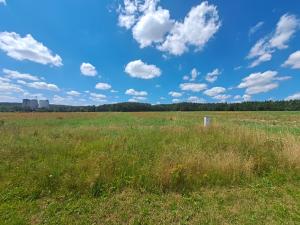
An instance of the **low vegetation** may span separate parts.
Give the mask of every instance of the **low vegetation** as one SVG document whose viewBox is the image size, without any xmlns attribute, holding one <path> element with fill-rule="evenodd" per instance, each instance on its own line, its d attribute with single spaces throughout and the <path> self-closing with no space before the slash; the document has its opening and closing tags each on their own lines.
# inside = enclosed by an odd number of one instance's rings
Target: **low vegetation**
<svg viewBox="0 0 300 225">
<path fill-rule="evenodd" d="M 147 113 L 0 113 L 0 224 L 296 224 L 300 222 L 300 141 L 298 137 L 300 133 L 300 112 L 247 112 L 239 113 L 211 112 L 213 126 L 207 129 L 202 126 L 203 113 L 199 112 L 185 113 L 179 112 Z"/>
</svg>

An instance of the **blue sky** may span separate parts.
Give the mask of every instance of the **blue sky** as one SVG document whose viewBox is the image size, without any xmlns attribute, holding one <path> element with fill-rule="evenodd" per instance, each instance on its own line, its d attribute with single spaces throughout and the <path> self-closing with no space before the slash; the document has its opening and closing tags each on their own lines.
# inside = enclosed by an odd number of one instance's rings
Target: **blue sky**
<svg viewBox="0 0 300 225">
<path fill-rule="evenodd" d="M 0 0 L 0 102 L 19 102 L 24 98 L 50 99 L 50 103 L 79 105 L 100 104 L 131 101 L 145 102 L 153 104 L 179 102 L 237 102 L 253 100 L 265 100 L 300 99 L 300 2 L 292 0 L 233 0 L 229 2 L 221 0 L 202 1 L 198 0 L 80 0 L 73 1 L 65 0 L 40 1 L 36 0 Z"/>
</svg>

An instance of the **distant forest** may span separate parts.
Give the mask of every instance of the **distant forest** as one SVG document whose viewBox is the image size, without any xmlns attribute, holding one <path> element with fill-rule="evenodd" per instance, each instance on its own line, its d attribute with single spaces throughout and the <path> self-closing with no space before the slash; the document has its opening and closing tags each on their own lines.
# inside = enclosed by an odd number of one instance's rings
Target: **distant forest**
<svg viewBox="0 0 300 225">
<path fill-rule="evenodd" d="M 95 106 L 78 106 L 56 105 L 50 105 L 50 109 L 41 109 L 35 110 L 41 112 L 134 112 L 157 111 L 300 111 L 300 100 L 293 100 L 289 101 L 276 101 L 254 102 L 230 103 L 188 103 L 166 104 L 154 105 L 143 103 L 130 103 L 128 102 L 124 103 L 110 104 Z M 0 103 L 0 112 L 24 112 L 29 110 L 22 109 L 22 103 Z"/>
</svg>

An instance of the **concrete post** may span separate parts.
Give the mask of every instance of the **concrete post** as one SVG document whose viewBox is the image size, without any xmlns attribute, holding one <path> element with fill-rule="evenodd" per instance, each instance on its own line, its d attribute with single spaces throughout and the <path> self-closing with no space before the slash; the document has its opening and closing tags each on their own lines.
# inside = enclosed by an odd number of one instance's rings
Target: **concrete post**
<svg viewBox="0 0 300 225">
<path fill-rule="evenodd" d="M 205 116 L 204 119 L 204 127 L 209 127 L 211 124 L 211 118 L 207 116 Z"/>
</svg>

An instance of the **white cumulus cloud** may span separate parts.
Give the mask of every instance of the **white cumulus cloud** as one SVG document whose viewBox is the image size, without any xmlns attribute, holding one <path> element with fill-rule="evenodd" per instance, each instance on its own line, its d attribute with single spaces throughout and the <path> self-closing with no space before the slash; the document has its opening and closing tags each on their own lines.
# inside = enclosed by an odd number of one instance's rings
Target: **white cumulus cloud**
<svg viewBox="0 0 300 225">
<path fill-rule="evenodd" d="M 190 73 L 191 74 L 183 76 L 183 80 L 195 81 L 196 79 L 200 74 L 200 72 L 195 68 L 193 68 Z"/>
<path fill-rule="evenodd" d="M 137 91 L 133 89 L 130 89 L 126 90 L 125 94 L 127 95 L 138 96 L 146 96 L 149 94 L 145 91 Z"/>
<path fill-rule="evenodd" d="M 0 82 L 10 82 L 12 80 L 6 77 L 0 77 Z"/>
<path fill-rule="evenodd" d="M 1 81 L 0 79 L 0 91 L 3 95 L 3 93 L 20 92 L 24 92 L 24 91 L 19 85 L 4 81 Z"/>
<path fill-rule="evenodd" d="M 172 92 L 167 93 L 171 96 L 177 98 L 182 96 L 182 93 L 178 92 L 170 91 Z"/>
<path fill-rule="evenodd" d="M 106 95 L 94 93 L 90 93 L 90 96 L 94 98 L 96 98 L 103 99 L 107 97 Z"/>
<path fill-rule="evenodd" d="M 55 55 L 45 46 L 41 43 L 37 41 L 29 34 L 23 37 L 18 34 L 14 32 L 0 32 L 0 49 L 5 52 L 9 56 L 17 60 L 23 61 L 24 60 L 28 60 L 45 65 L 48 64 L 56 66 L 62 66 L 62 60 L 59 55 Z"/>
<path fill-rule="evenodd" d="M 286 14 L 282 16 L 277 24 L 275 33 L 272 37 L 269 42 L 272 48 L 283 49 L 288 48 L 287 42 L 291 39 L 297 30 L 298 29 L 299 29 L 300 22 L 299 19 L 294 15 Z"/>
<path fill-rule="evenodd" d="M 208 82 L 212 83 L 216 81 L 218 78 L 218 76 L 222 73 L 218 70 L 220 69 L 214 69 L 213 71 L 207 74 L 205 78 Z"/>
<path fill-rule="evenodd" d="M 212 5 L 209 5 L 207 1 L 203 1 L 199 6 L 193 7 L 185 18 L 183 23 L 177 21 L 163 43 L 157 48 L 161 50 L 174 55 L 181 55 L 189 50 L 189 46 L 194 46 L 197 50 L 201 50 L 220 28 L 221 24 L 216 6 Z"/>
<path fill-rule="evenodd" d="M 38 81 L 39 79 L 38 77 L 33 75 L 24 73 L 20 73 L 20 72 L 7 69 L 3 69 L 4 76 L 10 79 L 21 79 L 34 81 Z"/>
<path fill-rule="evenodd" d="M 28 87 L 41 90 L 56 91 L 60 91 L 60 90 L 57 85 L 53 84 L 40 81 L 41 82 L 26 82 L 22 80 L 20 80 L 16 81 L 20 84 L 21 84 Z"/>
<path fill-rule="evenodd" d="M 213 97 L 214 99 L 219 100 L 222 102 L 226 101 L 227 99 L 231 98 L 231 95 L 221 94 L 222 95 L 217 95 Z"/>
<path fill-rule="evenodd" d="M 234 99 L 237 100 L 242 100 L 246 102 L 251 100 L 252 96 L 250 95 L 244 94 L 246 95 L 240 96 L 242 95 L 238 95 L 234 96 Z M 238 101 L 236 102 L 240 102 L 242 101 Z"/>
<path fill-rule="evenodd" d="M 17 97 L 8 95 L 4 95 L 0 94 L 0 102 L 17 102 L 19 99 Z"/>
<path fill-rule="evenodd" d="M 125 72 L 130 76 L 135 78 L 146 79 L 152 79 L 161 75 L 161 71 L 157 66 L 153 65 L 149 65 L 140 60 L 137 60 L 130 62 L 126 65 Z"/>
<path fill-rule="evenodd" d="M 136 24 L 133 28 L 132 31 L 134 39 L 139 43 L 141 48 L 143 48 L 152 45 L 152 43 L 157 43 L 162 42 L 166 33 L 170 30 L 173 25 L 173 21 L 170 20 L 170 18 L 169 11 L 161 8 L 156 9 L 158 10 L 151 10 L 147 11 L 143 16 L 142 15 Z"/>
<path fill-rule="evenodd" d="M 138 9 L 137 2 L 137 1 L 128 0 L 124 0 L 124 5 L 123 9 L 120 5 L 118 12 L 119 10 L 119 19 L 118 17 L 119 26 L 124 27 L 127 29 L 130 29 L 134 24 L 136 20 L 136 16 L 135 15 Z"/>
<path fill-rule="evenodd" d="M 97 83 L 95 87 L 96 89 L 103 90 L 108 90 L 112 88 L 113 87 L 109 84 L 105 83 Z"/>
<path fill-rule="evenodd" d="M 82 75 L 87 76 L 89 76 L 93 77 L 97 75 L 97 71 L 95 67 L 92 64 L 83 62 L 80 67 L 80 72 L 81 70 Z"/>
<path fill-rule="evenodd" d="M 190 96 L 187 100 L 188 102 L 195 103 L 204 103 L 207 101 L 205 99 L 197 97 L 198 96 Z"/>
<path fill-rule="evenodd" d="M 191 77 L 190 81 L 195 81 L 198 76 L 200 73 L 201 72 L 198 72 L 196 68 L 193 68 L 191 72 Z"/>
<path fill-rule="evenodd" d="M 94 93 L 89 93 L 90 95 L 89 99 L 95 102 L 102 103 L 107 102 L 107 96 L 102 94 Z"/>
<path fill-rule="evenodd" d="M 243 100 L 246 101 L 246 102 L 251 100 L 252 96 L 247 94 L 246 94 L 242 96 Z"/>
<path fill-rule="evenodd" d="M 294 15 L 288 14 L 284 14 L 280 19 L 277 24 L 275 32 L 271 35 L 269 35 L 259 40 L 251 49 L 247 57 L 249 59 L 255 60 L 250 64 L 250 67 L 255 67 L 259 65 L 264 62 L 272 60 L 272 54 L 277 50 L 288 48 L 288 43 L 292 38 L 300 26 L 300 22 L 298 18 Z"/>
<path fill-rule="evenodd" d="M 210 89 L 209 89 L 204 92 L 205 95 L 212 97 L 214 97 L 223 93 L 227 91 L 226 90 L 224 87 L 214 87 Z"/>
<path fill-rule="evenodd" d="M 132 102 L 136 102 L 145 101 L 148 99 L 145 97 L 139 96 L 135 96 L 131 98 L 127 101 Z"/>
<path fill-rule="evenodd" d="M 188 75 L 184 75 L 182 79 L 186 81 L 190 79 Z"/>
<path fill-rule="evenodd" d="M 180 89 L 184 91 L 186 91 L 199 92 L 204 90 L 207 89 L 207 85 L 202 83 L 182 83 L 184 84 L 180 84 Z"/>
<path fill-rule="evenodd" d="M 0 0 L 0 4 L 2 4 L 6 5 L 6 0 Z"/>
<path fill-rule="evenodd" d="M 182 22 L 171 19 L 169 10 L 165 9 L 158 5 L 159 0 L 125 0 L 118 10 L 119 14 L 119 26 L 124 27 L 127 29 L 132 29 L 133 38 L 139 43 L 141 48 L 153 45 L 160 50 L 175 55 L 182 55 L 183 53 L 188 51 L 190 46 L 194 47 L 198 50 L 201 50 L 220 28 L 221 24 L 216 6 L 212 5 L 205 1 L 191 9 Z"/>
<path fill-rule="evenodd" d="M 70 96 L 66 96 L 54 95 L 52 99 L 52 103 L 60 105 L 70 105 L 75 106 L 90 105 L 87 102 L 87 100 L 83 98 L 74 98 L 74 96 L 68 95 Z"/>
<path fill-rule="evenodd" d="M 289 101 L 290 100 L 300 100 L 300 92 L 296 93 L 294 95 L 288 96 L 285 100 Z"/>
<path fill-rule="evenodd" d="M 69 91 L 68 90 L 67 95 L 77 97 L 81 95 L 81 93 L 77 91 L 71 90 L 73 91 Z"/>
<path fill-rule="evenodd" d="M 246 94 L 250 95 L 268 92 L 278 87 L 279 85 L 279 81 L 290 79 L 292 77 L 286 76 L 281 76 L 283 77 L 278 76 L 278 72 L 276 71 L 268 71 L 261 73 L 262 72 L 254 73 L 253 73 L 243 79 L 241 83 L 238 86 L 238 88 L 246 88 Z"/>
<path fill-rule="evenodd" d="M 179 99 L 172 99 L 172 103 L 178 103 L 183 101 Z"/>
<path fill-rule="evenodd" d="M 52 103 L 60 105 L 72 105 L 71 102 L 72 104 L 73 100 L 70 96 L 66 97 L 63 97 L 58 95 L 54 95 L 52 99 Z"/>
<path fill-rule="evenodd" d="M 300 69 L 300 51 L 295 51 L 297 52 L 292 53 L 283 65 L 283 66 L 288 67 L 290 67 L 294 69 Z"/>
<path fill-rule="evenodd" d="M 34 82 L 32 83 L 28 83 L 28 87 L 31 87 L 37 89 L 48 90 L 53 91 L 57 91 L 61 90 L 57 87 L 57 85 L 49 83 L 43 82 Z"/>
</svg>

